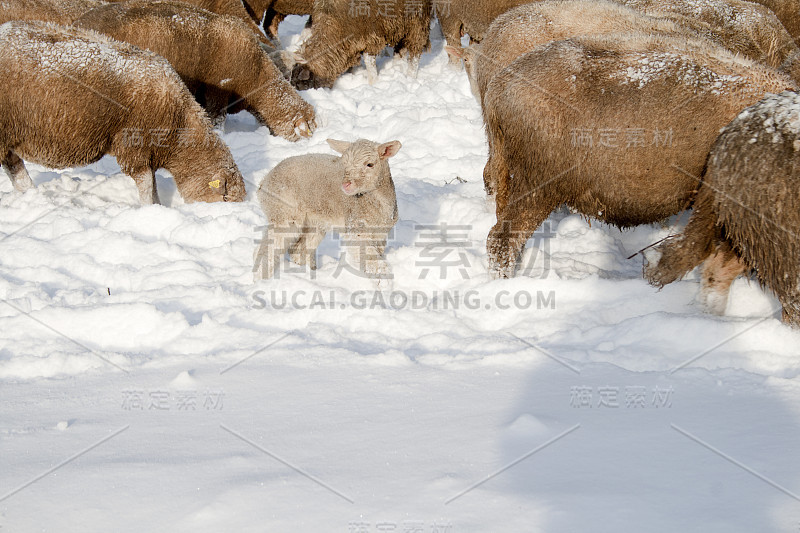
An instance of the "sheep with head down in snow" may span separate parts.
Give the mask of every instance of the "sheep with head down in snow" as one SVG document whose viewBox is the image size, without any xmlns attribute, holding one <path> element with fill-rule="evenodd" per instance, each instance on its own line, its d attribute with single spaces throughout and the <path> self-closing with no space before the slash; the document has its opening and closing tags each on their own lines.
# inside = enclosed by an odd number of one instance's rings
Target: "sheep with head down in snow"
<svg viewBox="0 0 800 533">
<path fill-rule="evenodd" d="M 795 327 L 800 327 L 800 96 L 795 92 L 784 92 L 778 95 L 770 95 L 743 111 L 723 129 L 711 150 L 700 190 L 689 222 L 680 236 L 659 246 L 660 258 L 656 264 L 648 266 L 646 277 L 655 285 L 662 286 L 678 279 L 702 263 L 700 301 L 712 312 L 721 314 L 725 311 L 731 282 L 745 270 L 753 269 L 760 283 L 774 292 L 782 304 L 784 320 Z"/>
<path fill-rule="evenodd" d="M 213 13 L 181 2 L 165 1 L 132 0 L 127 2 L 102 6 L 85 14 L 75 22 L 75 26 L 100 32 L 120 41 L 124 41 L 155 52 L 168 60 L 190 89 L 204 105 L 212 119 L 223 119 L 233 99 L 233 110 L 244 108 L 270 129 L 272 133 L 293 141 L 310 136 L 316 127 L 314 110 L 282 76 L 250 30 L 239 20 Z"/>
<path fill-rule="evenodd" d="M 298 65 L 293 74 L 293 82 L 299 87 L 331 87 L 337 78 L 360 61 L 363 55 L 370 83 L 377 79 L 376 56 L 387 46 L 400 47 L 399 52 L 407 56 L 409 63 L 409 75 L 416 76 L 421 55 L 429 46 L 430 23 L 432 11 L 432 0 L 367 0 L 363 3 L 350 0 L 315 0 L 312 14 L 313 22 L 309 37 L 303 44 L 297 56 Z"/>
<path fill-rule="evenodd" d="M 258 198 L 269 220 L 269 227 L 260 247 L 256 250 L 254 269 L 256 280 L 271 278 L 287 249 L 296 264 L 309 264 L 312 269 L 316 268 L 316 249 L 328 231 L 337 230 L 350 249 L 352 263 L 358 266 L 369 275 L 381 276 L 388 272 L 384 252 L 389 232 L 397 221 L 398 215 L 395 191 L 388 160 L 398 152 L 401 146 L 399 140 L 379 144 L 362 138 L 351 143 L 329 139 L 328 144 L 342 155 L 310 154 L 286 158 L 270 172 L 259 187 Z"/>
<path fill-rule="evenodd" d="M 173 175 L 178 190 L 185 201 L 242 201 L 245 195 L 244 183 L 229 150 L 213 131 L 210 121 L 167 61 L 153 53 L 91 31 L 45 23 L 10 22 L 0 26 L 0 72 L 4 73 L 4 88 L 0 93 L 0 159 L 15 188 L 21 192 L 33 186 L 22 160 L 26 159 L 50 168 L 77 167 L 95 162 L 106 154 L 114 155 L 122 170 L 135 180 L 143 204 L 158 203 L 154 171 L 163 167 Z"/>
</svg>

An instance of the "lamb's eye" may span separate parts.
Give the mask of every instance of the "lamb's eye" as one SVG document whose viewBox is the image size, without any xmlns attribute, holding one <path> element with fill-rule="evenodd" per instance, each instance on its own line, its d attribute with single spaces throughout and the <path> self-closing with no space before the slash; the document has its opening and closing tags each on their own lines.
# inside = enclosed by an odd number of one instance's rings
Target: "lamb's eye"
<svg viewBox="0 0 800 533">
<path fill-rule="evenodd" d="M 367 163 L 366 166 L 370 168 L 373 168 L 374 166 L 374 164 L 372 163 Z"/>
</svg>

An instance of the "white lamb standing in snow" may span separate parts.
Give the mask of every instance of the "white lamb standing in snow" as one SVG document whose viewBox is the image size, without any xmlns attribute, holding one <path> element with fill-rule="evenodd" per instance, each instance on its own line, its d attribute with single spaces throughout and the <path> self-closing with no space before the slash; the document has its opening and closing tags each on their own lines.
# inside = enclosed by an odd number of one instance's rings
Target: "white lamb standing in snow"
<svg viewBox="0 0 800 533">
<path fill-rule="evenodd" d="M 401 148 L 401 143 L 397 140 L 379 144 L 362 138 L 352 143 L 329 139 L 327 144 L 343 155 L 311 154 L 286 158 L 272 170 L 258 188 L 258 198 L 270 222 L 261 245 L 255 252 L 254 280 L 273 278 L 277 265 L 288 250 L 294 263 L 316 268 L 316 249 L 328 231 L 335 230 L 342 235 L 342 243 L 347 246 L 352 263 L 372 277 L 382 277 L 388 273 L 384 252 L 389 232 L 398 219 L 395 190 L 388 162 Z"/>
</svg>

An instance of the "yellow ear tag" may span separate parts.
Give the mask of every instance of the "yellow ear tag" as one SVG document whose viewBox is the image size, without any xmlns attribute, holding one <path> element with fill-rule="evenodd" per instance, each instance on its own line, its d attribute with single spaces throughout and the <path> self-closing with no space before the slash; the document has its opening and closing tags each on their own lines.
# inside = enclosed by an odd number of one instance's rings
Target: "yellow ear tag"
<svg viewBox="0 0 800 533">
<path fill-rule="evenodd" d="M 219 180 L 216 180 L 209 182 L 209 187 L 217 189 L 220 188 L 221 182 L 221 180 L 217 179 Z"/>
</svg>

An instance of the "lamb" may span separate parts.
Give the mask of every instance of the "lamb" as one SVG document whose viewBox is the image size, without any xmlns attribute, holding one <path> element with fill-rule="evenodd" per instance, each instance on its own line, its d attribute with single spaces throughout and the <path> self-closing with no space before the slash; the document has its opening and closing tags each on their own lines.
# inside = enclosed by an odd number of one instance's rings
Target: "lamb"
<svg viewBox="0 0 800 533">
<path fill-rule="evenodd" d="M 21 159 L 26 159 L 51 168 L 82 166 L 96 161 L 106 154 L 115 156 L 122 170 L 135 180 L 143 204 L 158 203 L 154 171 L 163 167 L 173 175 L 179 192 L 185 201 L 242 201 L 245 195 L 244 182 L 228 149 L 213 131 L 210 121 L 166 60 L 152 53 L 93 32 L 46 23 L 28 23 L 16 21 L 0 25 L 0 71 L 4 72 L 5 89 L 0 93 L 0 153 L 2 164 L 17 191 L 25 191 L 33 185 Z"/>
<path fill-rule="evenodd" d="M 453 47 L 460 48 L 462 35 L 468 34 L 470 38 L 470 43 L 477 43 L 481 41 L 490 25 L 498 16 L 517 6 L 529 3 L 529 0 L 434 0 L 434 11 L 438 19 L 447 44 Z M 451 55 L 450 60 L 451 64 L 456 64 L 460 61 L 457 56 Z"/>
<path fill-rule="evenodd" d="M 87 11 L 105 4 L 104 0 L 3 0 L 0 4 L 0 24 L 10 21 L 36 21 L 51 22 L 63 25 L 69 25 Z"/>
<path fill-rule="evenodd" d="M 497 222 L 488 235 L 487 250 L 492 273 L 503 278 L 512 276 L 527 239 L 555 208 L 564 203 L 585 215 L 622 228 L 659 221 L 684 209 L 692 198 L 707 155 L 720 129 L 742 110 L 768 93 L 796 88 L 791 79 L 767 67 L 736 56 L 705 41 L 691 38 L 627 34 L 604 36 L 587 36 L 549 43 L 520 57 L 490 81 L 484 100 L 484 114 L 491 153 L 484 171 L 487 183 L 495 183 Z"/>
<path fill-rule="evenodd" d="M 358 63 L 363 53 L 371 84 L 377 77 L 375 56 L 387 46 L 399 46 L 402 53 L 406 54 L 410 62 L 409 73 L 415 77 L 421 55 L 429 46 L 429 29 L 432 9 L 431 0 L 364 0 L 356 3 L 351 0 L 316 0 L 312 13 L 313 23 L 310 37 L 303 44 L 298 55 L 299 68 L 293 77 L 300 82 L 311 77 L 315 87 L 331 87 L 340 75 Z"/>
<path fill-rule="evenodd" d="M 234 18 L 218 15 L 193 6 L 174 1 L 152 2 L 146 0 L 133 0 L 124 3 L 110 4 L 90 11 L 76 21 L 75 26 L 100 32 L 112 37 L 158 53 L 169 61 L 194 95 L 204 104 L 212 119 L 223 119 L 231 99 L 251 113 L 274 134 L 293 141 L 310 136 L 316 127 L 314 108 L 302 99 L 280 73 L 250 30 L 241 22 Z"/>
<path fill-rule="evenodd" d="M 299 264 L 309 264 L 312 269 L 316 268 L 315 251 L 327 232 L 336 228 L 351 248 L 351 260 L 370 276 L 383 278 L 388 272 L 384 252 L 389 232 L 398 219 L 395 190 L 388 162 L 401 148 L 399 140 L 379 144 L 362 138 L 352 143 L 328 139 L 329 146 L 343 155 L 311 154 L 286 158 L 272 170 L 259 187 L 258 198 L 269 220 L 273 236 L 266 235 L 261 245 L 256 251 L 254 269 L 256 280 L 272 278 L 285 252 L 289 250 L 293 261 Z"/>
<path fill-rule="evenodd" d="M 782 304 L 784 320 L 795 327 L 800 327 L 800 95 L 794 92 L 784 92 L 778 95 L 770 95 L 743 111 L 725 127 L 711 149 L 703 182 L 689 222 L 680 237 L 660 245 L 661 258 L 656 265 L 647 267 L 646 275 L 653 284 L 662 286 L 678 279 L 703 262 L 701 299 L 712 312 L 723 313 L 727 303 L 730 284 L 737 275 L 747 269 L 754 269 L 760 283 L 774 292 Z"/>
<path fill-rule="evenodd" d="M 483 42 L 463 50 L 446 47 L 451 56 L 464 59 L 473 92 L 480 102 L 491 78 L 519 56 L 547 42 L 581 35 L 632 32 L 673 35 L 683 34 L 694 37 L 703 37 L 725 48 L 784 71 L 800 83 L 800 51 L 777 19 L 762 6 L 738 0 L 698 0 L 696 4 L 702 10 L 709 22 L 688 15 L 692 2 L 685 0 L 653 1 L 645 4 L 646 0 L 624 1 L 619 4 L 602 0 L 548 0 L 529 4 L 515 8 L 498 17 L 488 30 Z M 725 19 L 722 14 L 731 13 L 732 5 L 740 17 L 754 21 L 747 26 Z"/>
</svg>

